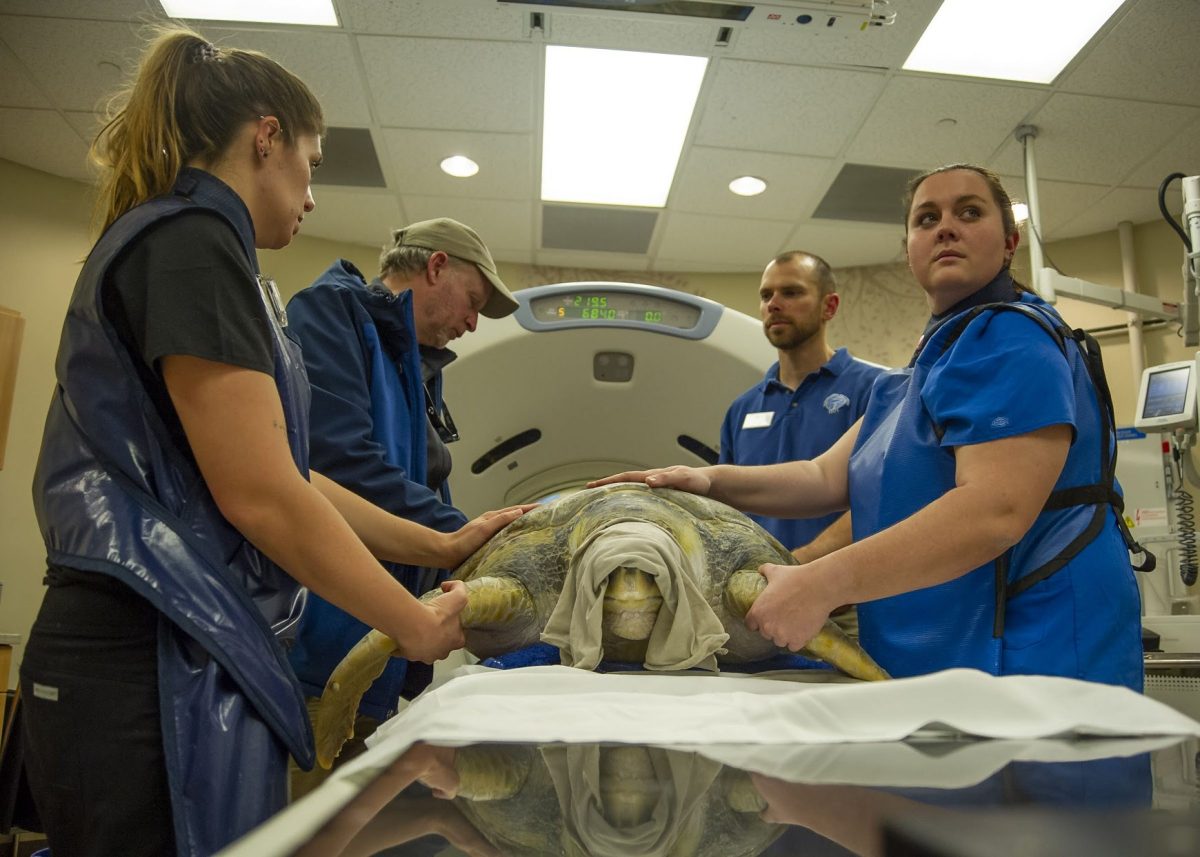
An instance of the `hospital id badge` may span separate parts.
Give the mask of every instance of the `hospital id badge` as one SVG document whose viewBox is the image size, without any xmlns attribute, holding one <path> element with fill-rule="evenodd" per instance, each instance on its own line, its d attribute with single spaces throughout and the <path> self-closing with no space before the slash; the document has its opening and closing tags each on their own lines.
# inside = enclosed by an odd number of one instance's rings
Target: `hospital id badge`
<svg viewBox="0 0 1200 857">
<path fill-rule="evenodd" d="M 763 428 L 769 427 L 773 420 L 774 412 L 756 412 L 746 414 L 742 424 L 742 429 Z"/>
</svg>

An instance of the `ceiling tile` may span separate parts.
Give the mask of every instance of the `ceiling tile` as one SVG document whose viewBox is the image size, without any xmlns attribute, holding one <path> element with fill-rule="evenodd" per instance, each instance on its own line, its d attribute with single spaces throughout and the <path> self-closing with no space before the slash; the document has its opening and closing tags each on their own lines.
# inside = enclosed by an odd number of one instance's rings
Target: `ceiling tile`
<svg viewBox="0 0 1200 857">
<path fill-rule="evenodd" d="M 64 111 L 63 116 L 70 125 L 89 145 L 103 126 L 103 118 L 99 113 L 76 111 Z"/>
<path fill-rule="evenodd" d="M 6 14 L 99 20 L 142 21 L 154 18 L 165 19 L 161 4 L 156 0 L 4 0 L 3 9 Z"/>
<path fill-rule="evenodd" d="M 1193 0 L 1151 0 L 1133 4 L 1128 12 L 1066 76 L 1058 87 L 1065 91 L 1200 106 L 1200 49 L 1200 4 Z"/>
<path fill-rule="evenodd" d="M 313 176 L 313 185 L 322 185 L 384 188 L 386 184 L 370 129 L 329 126 L 326 130 L 322 143 L 322 154 L 321 167 Z"/>
<path fill-rule="evenodd" d="M 0 108 L 0 157 L 56 175 L 83 181 L 92 181 L 87 164 L 87 145 L 66 120 L 55 111 L 12 108 Z"/>
<path fill-rule="evenodd" d="M 1052 239 L 1156 218 L 1155 187 L 1170 172 L 1200 173 L 1200 0 L 1127 0 L 1107 30 L 1086 47 L 1061 81 L 1048 87 L 909 73 L 898 70 L 941 0 L 893 1 L 897 21 L 890 27 L 799 32 L 797 25 L 734 25 L 730 46 L 716 47 L 713 22 L 543 8 L 546 31 L 527 33 L 531 7 L 485 0 L 337 0 L 341 28 L 193 22 L 201 32 L 226 44 L 262 49 L 302 76 L 322 99 L 330 125 L 370 130 L 389 191 L 317 186 L 318 209 L 305 224 L 306 232 L 374 246 L 399 221 L 449 213 L 481 228 L 499 258 L 581 271 L 662 269 L 760 272 L 766 259 L 797 241 L 844 267 L 895 258 L 897 238 L 891 228 L 809 217 L 839 169 L 848 162 L 876 167 L 920 168 L 957 160 L 979 161 L 1017 177 L 1024 166 L 1012 129 L 1027 118 L 1043 129 L 1036 141 L 1044 231 Z M 537 133 L 543 45 L 548 43 L 708 56 L 712 61 L 670 198 L 647 254 L 541 252 Z M 150 21 L 163 19 L 156 0 L 0 0 L 0 128 L 0 155 L 45 171 L 86 179 L 83 138 L 92 137 L 99 108 L 136 62 Z M 445 176 L 436 165 L 452 153 L 468 154 L 481 164 L 481 174 L 466 180 Z M 759 175 L 770 183 L 765 195 L 738 198 L 725 189 L 733 173 Z M 1007 179 L 1015 197 L 1025 196 L 1019 179 Z M 1178 208 L 1178 183 L 1167 200 Z"/>
<path fill-rule="evenodd" d="M 788 66 L 740 61 L 723 61 L 718 65 L 709 95 L 703 101 L 703 111 L 695 141 L 698 145 L 828 157 L 833 157 L 843 149 L 877 97 L 885 82 L 883 74 Z"/>
<path fill-rule="evenodd" d="M 434 128 L 531 133 L 534 127 L 534 101 L 538 53 L 532 44 L 359 36 L 358 40 L 378 121 L 385 126 L 404 128 Z"/>
<path fill-rule="evenodd" d="M 1127 220 L 1135 224 L 1161 220 L 1161 215 L 1158 210 L 1156 192 L 1144 189 L 1117 188 L 1110 191 L 1051 233 L 1047 232 L 1047 241 L 1115 230 L 1121 221 Z M 1177 213 L 1182 206 L 1176 201 L 1172 207 Z M 1175 195 L 1178 200 L 1178 186 L 1175 185 Z"/>
<path fill-rule="evenodd" d="M 25 17 L 0 17 L 0 36 L 30 73 L 55 107 L 65 110 L 100 110 L 124 79 L 125 70 L 135 68 L 142 43 L 135 24 Z"/>
<path fill-rule="evenodd" d="M 49 109 L 54 105 L 44 96 L 18 59 L 6 45 L 0 42 L 0 107 L 36 108 Z M 0 37 L 5 33 L 4 21 L 0 18 Z"/>
<path fill-rule="evenodd" d="M 544 249 L 559 249 L 591 252 L 620 253 L 639 256 L 647 254 L 659 221 L 661 210 L 649 208 L 626 209 L 602 206 L 569 205 L 545 203 L 540 208 L 541 227 L 538 244 Z"/>
<path fill-rule="evenodd" d="M 702 267 L 698 267 L 698 263 L 694 260 L 685 258 L 675 259 L 659 256 L 653 258 L 653 265 L 651 270 L 663 272 L 706 273 L 746 273 L 752 269 L 752 265 L 742 262 L 734 264 L 717 261 L 705 262 Z M 705 292 L 696 292 L 703 297 Z M 756 276 L 759 270 L 754 270 Z M 765 267 L 761 264 L 757 268 Z"/>
<path fill-rule="evenodd" d="M 392 193 L 342 190 L 317 187 L 313 192 L 316 207 L 304 220 L 303 233 L 327 239 L 382 247 L 387 240 L 391 229 L 404 225 L 398 201 Z"/>
<path fill-rule="evenodd" d="M 764 219 L 784 220 L 809 216 L 835 171 L 836 164 L 832 160 L 728 149 L 720 149 L 695 146 L 690 149 L 676 177 L 669 201 L 670 210 L 676 211 Z M 768 183 L 766 192 L 754 197 L 740 197 L 727 189 L 730 180 L 745 175 L 757 176 Z"/>
<path fill-rule="evenodd" d="M 482 238 L 495 257 L 507 261 L 521 261 L 515 257 L 526 251 L 534 244 L 534 205 L 526 201 L 515 201 L 475 199 L 460 197 L 438 197 L 403 194 L 401 198 L 406 215 L 413 221 L 444 217 L 451 217 L 472 227 Z"/>
<path fill-rule="evenodd" d="M 1178 172 L 1194 175 L 1200 174 L 1200 118 L 1183 129 L 1157 152 L 1149 158 L 1126 178 L 1126 183 L 1140 186 L 1157 188 L 1168 175 Z"/>
<path fill-rule="evenodd" d="M 854 265 L 881 264 L 903 260 L 903 226 L 899 223 L 892 227 L 861 224 L 848 222 L 831 225 L 826 222 L 809 222 L 800 223 L 788 236 L 780 252 L 793 249 L 811 252 L 823 258 L 834 268 Z"/>
<path fill-rule="evenodd" d="M 535 196 L 534 154 L 533 139 L 529 135 L 472 133 L 465 131 L 439 131 L 386 129 L 382 132 L 383 146 L 378 154 L 385 165 L 385 173 L 390 169 L 397 189 L 403 193 L 433 196 L 464 197 L 517 200 L 529 200 Z M 445 157 L 456 154 L 467 155 L 479 164 L 481 172 L 470 178 L 456 178 L 442 172 L 438 166 Z"/>
<path fill-rule="evenodd" d="M 643 14 L 635 18 L 621 15 L 581 14 L 546 8 L 538 10 L 546 13 L 550 43 L 583 47 L 705 56 L 713 50 L 720 21 L 698 22 L 694 19 L 677 19 L 668 21 Z"/>
<path fill-rule="evenodd" d="M 814 219 L 829 221 L 873 223 L 891 226 L 904 220 L 905 214 L 902 202 L 906 195 L 908 185 L 915 173 L 914 169 L 845 163 L 812 214 Z"/>
<path fill-rule="evenodd" d="M 261 51 L 301 78 L 306 83 L 321 102 L 327 125 L 365 126 L 371 123 L 371 117 L 359 67 L 352 46 L 351 37 L 343 33 L 319 28 L 294 28 L 286 30 L 205 27 L 203 33 L 218 45 Z"/>
<path fill-rule="evenodd" d="M 793 26 L 740 28 L 730 56 L 746 59 L 785 63 L 824 64 L 881 68 L 898 68 L 906 59 L 939 7 L 942 0 L 906 0 L 901 4 L 892 3 L 891 8 L 878 4 L 878 11 L 896 11 L 895 23 L 884 27 L 871 27 L 864 31 L 854 27 L 840 28 L 818 28 Z"/>
<path fill-rule="evenodd" d="M 1038 178 L 1116 185 L 1138 165 L 1155 153 L 1187 124 L 1200 116 L 1198 108 L 1069 94 L 1055 94 L 1031 119 L 1039 132 L 1033 143 Z M 1008 174 L 1024 174 L 1022 145 L 1010 137 L 991 166 L 994 170 Z"/>
<path fill-rule="evenodd" d="M 742 264 L 759 271 L 766 262 L 779 252 L 792 227 L 790 223 L 776 221 L 739 219 L 680 213 L 670 213 L 659 226 L 661 238 L 653 253 L 654 258 L 691 259 L 698 263 Z"/>
<path fill-rule="evenodd" d="M 861 163 L 911 168 L 930 168 L 942 164 L 960 162 L 982 162 L 989 158 L 1022 121 L 1047 99 L 1049 92 L 1044 88 L 1025 88 L 905 74 L 889 80 L 881 95 L 845 153 L 846 160 Z M 897 128 L 905 128 L 905 133 L 896 135 Z"/>
<path fill-rule="evenodd" d="M 343 25 L 349 29 L 362 34 L 457 39 L 522 40 L 526 39 L 524 24 L 528 11 L 516 6 L 505 6 L 495 2 L 482 3 L 477 0 L 356 0 L 339 4 Z"/>
<path fill-rule="evenodd" d="M 603 281 L 610 278 L 604 276 L 604 272 L 649 270 L 649 263 L 647 257 L 617 253 L 604 253 L 550 250 L 537 250 L 534 254 L 534 264 L 540 266 L 550 266 L 560 269 L 552 274 L 555 280 L 561 282 Z"/>
<path fill-rule="evenodd" d="M 1060 237 L 1060 230 L 1070 221 L 1087 211 L 1109 192 L 1109 187 L 1104 185 L 1051 181 L 1039 177 L 1037 191 L 1041 230 L 1046 241 Z M 1001 180 L 1011 199 L 1020 202 L 1028 202 L 1029 196 L 1026 191 L 1024 177 L 1020 175 L 1003 175 Z M 1024 227 L 1025 235 L 1022 240 L 1028 242 L 1028 227 Z"/>
</svg>

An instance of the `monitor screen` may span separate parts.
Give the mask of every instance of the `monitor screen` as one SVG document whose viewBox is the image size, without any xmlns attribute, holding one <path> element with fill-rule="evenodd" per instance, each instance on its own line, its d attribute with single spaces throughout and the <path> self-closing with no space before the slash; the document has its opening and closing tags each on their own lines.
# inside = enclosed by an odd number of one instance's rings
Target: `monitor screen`
<svg viewBox="0 0 1200 857">
<path fill-rule="evenodd" d="M 1180 414 L 1186 411 L 1188 383 L 1192 368 L 1188 365 L 1150 373 L 1148 378 L 1145 399 L 1141 415 L 1145 419 Z"/>
</svg>

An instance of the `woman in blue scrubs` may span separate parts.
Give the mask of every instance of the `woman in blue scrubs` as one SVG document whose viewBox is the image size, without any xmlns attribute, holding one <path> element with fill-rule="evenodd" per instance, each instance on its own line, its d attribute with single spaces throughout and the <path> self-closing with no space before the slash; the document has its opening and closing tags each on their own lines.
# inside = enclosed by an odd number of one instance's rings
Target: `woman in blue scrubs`
<svg viewBox="0 0 1200 857">
<path fill-rule="evenodd" d="M 865 415 L 828 452 L 813 460 L 758 467 L 673 468 L 620 474 L 600 481 L 634 481 L 703 493 L 746 511 L 775 516 L 808 517 L 850 507 L 854 543 L 825 545 L 829 552 L 804 566 L 762 566 L 768 585 L 747 616 L 747 624 L 778 644 L 796 650 L 818 633 L 831 611 L 845 604 L 859 604 L 862 645 L 895 677 L 969 666 L 994 674 L 1048 674 L 1142 688 L 1139 599 L 1110 476 L 1116 447 L 1103 385 L 1091 376 L 1085 354 L 1054 310 L 1014 280 L 1008 271 L 1019 240 L 1008 195 L 994 174 L 972 165 L 952 165 L 919 176 L 910 184 L 905 227 L 909 267 L 926 294 L 932 315 L 910 365 L 878 377 Z"/>
</svg>

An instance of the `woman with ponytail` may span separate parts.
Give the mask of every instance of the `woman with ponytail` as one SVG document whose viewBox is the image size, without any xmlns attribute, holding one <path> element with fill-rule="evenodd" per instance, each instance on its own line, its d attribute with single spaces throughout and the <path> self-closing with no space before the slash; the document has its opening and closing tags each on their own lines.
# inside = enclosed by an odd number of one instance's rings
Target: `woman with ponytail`
<svg viewBox="0 0 1200 857">
<path fill-rule="evenodd" d="M 54 855 L 207 855 L 241 836 L 286 803 L 287 756 L 312 766 L 312 737 L 302 694 L 284 653 L 309 588 L 396 640 L 403 657 L 431 662 L 461 645 L 462 584 L 445 584 L 446 594 L 428 605 L 416 601 L 375 558 L 450 569 L 521 512 L 522 506 L 485 515 L 446 535 L 387 514 L 307 468 L 308 384 L 274 284 L 259 273 L 256 249 L 286 247 L 314 206 L 309 182 L 321 159 L 322 109 L 305 84 L 272 60 L 256 52 L 217 47 L 191 31 L 173 28 L 156 37 L 91 154 L 102 170 L 96 216 L 101 234 L 83 266 L 65 320 L 56 366 L 57 378 L 34 482 L 34 500 L 48 555 L 47 591 L 20 668 L 25 762 L 35 803 Z"/>
</svg>

